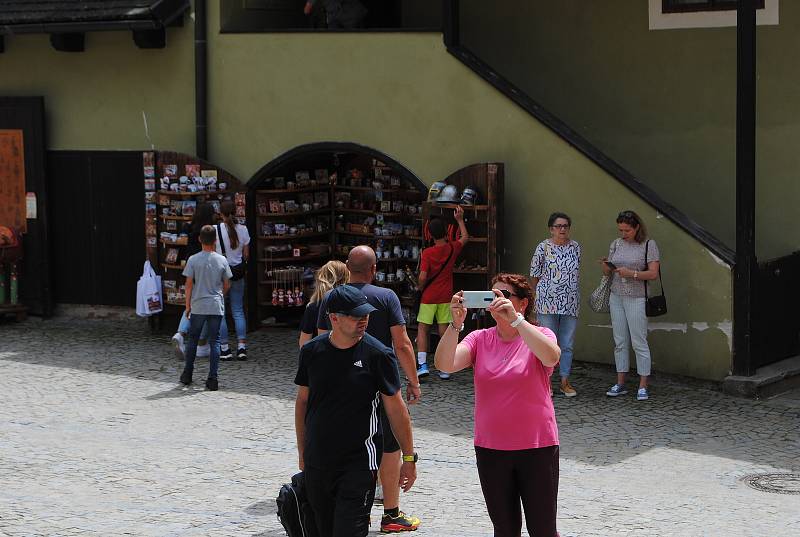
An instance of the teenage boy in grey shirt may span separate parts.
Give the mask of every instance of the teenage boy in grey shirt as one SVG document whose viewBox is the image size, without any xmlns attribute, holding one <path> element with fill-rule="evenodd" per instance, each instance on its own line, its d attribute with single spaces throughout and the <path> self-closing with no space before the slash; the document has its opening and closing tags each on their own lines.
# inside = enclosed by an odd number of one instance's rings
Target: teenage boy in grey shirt
<svg viewBox="0 0 800 537">
<path fill-rule="evenodd" d="M 214 226 L 206 225 L 201 228 L 199 238 L 202 248 L 200 252 L 189 257 L 183 272 L 186 279 L 186 316 L 189 320 L 188 341 L 185 353 L 185 366 L 179 381 L 185 385 L 191 384 L 198 340 L 204 325 L 207 325 L 208 341 L 210 345 L 210 366 L 206 386 L 208 390 L 214 391 L 218 389 L 218 370 L 220 351 L 219 329 L 224 313 L 224 294 L 228 292 L 232 273 L 225 257 L 215 252 L 216 232 Z"/>
</svg>

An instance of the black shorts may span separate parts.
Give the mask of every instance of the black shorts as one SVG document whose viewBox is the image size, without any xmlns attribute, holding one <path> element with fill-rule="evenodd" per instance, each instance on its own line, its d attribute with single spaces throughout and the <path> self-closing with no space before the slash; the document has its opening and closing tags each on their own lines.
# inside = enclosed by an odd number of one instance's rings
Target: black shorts
<svg viewBox="0 0 800 537">
<path fill-rule="evenodd" d="M 387 416 L 384 409 L 383 405 L 381 405 L 381 423 L 383 439 L 383 453 L 392 453 L 398 451 L 400 448 L 399 444 L 393 433 Z"/>
<path fill-rule="evenodd" d="M 367 537 L 369 528 L 370 513 L 374 499 L 377 475 L 373 470 L 347 471 L 325 470 L 306 467 L 305 472 L 306 494 L 314 513 L 320 537 Z"/>
</svg>

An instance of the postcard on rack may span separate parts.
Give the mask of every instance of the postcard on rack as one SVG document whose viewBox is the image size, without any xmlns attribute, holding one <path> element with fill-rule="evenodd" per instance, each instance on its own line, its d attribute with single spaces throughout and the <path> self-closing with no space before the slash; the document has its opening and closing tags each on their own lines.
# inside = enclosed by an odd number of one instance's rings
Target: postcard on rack
<svg viewBox="0 0 800 537">
<path fill-rule="evenodd" d="M 177 178 L 177 164 L 163 164 L 163 171 L 162 176 L 173 178 Z"/>
<path fill-rule="evenodd" d="M 149 216 L 156 216 L 157 211 L 157 207 L 155 203 L 147 203 L 145 204 L 146 210 L 146 215 Z"/>
<path fill-rule="evenodd" d="M 149 236 L 147 237 L 146 238 L 146 243 L 147 247 L 149 247 L 153 248 L 157 246 L 157 237 L 153 236 Z"/>
<path fill-rule="evenodd" d="M 147 191 L 149 192 L 145 192 L 145 202 L 148 203 L 155 203 L 156 201 L 156 192 L 154 191 Z"/>
<path fill-rule="evenodd" d="M 146 151 L 142 153 L 143 159 L 143 167 L 147 168 L 148 167 L 155 167 L 155 153 L 151 151 Z"/>
<path fill-rule="evenodd" d="M 144 181 L 144 187 L 145 191 L 155 191 L 156 189 L 156 185 L 155 178 L 145 178 Z"/>
<path fill-rule="evenodd" d="M 243 192 L 239 192 L 235 193 L 235 205 L 240 206 L 245 206 L 246 204 L 246 194 Z"/>
<path fill-rule="evenodd" d="M 182 216 L 183 200 L 171 200 L 169 207 L 169 212 L 171 216 Z"/>
<path fill-rule="evenodd" d="M 178 260 L 179 253 L 177 248 L 169 248 L 166 253 L 165 260 L 166 264 L 176 264 Z"/>
<path fill-rule="evenodd" d="M 177 231 L 177 221 L 175 220 L 166 220 L 165 225 L 166 223 L 166 230 L 169 231 Z"/>
<path fill-rule="evenodd" d="M 195 212 L 197 202 L 193 200 L 186 200 L 182 202 L 182 216 L 193 216 Z"/>
<path fill-rule="evenodd" d="M 218 174 L 217 170 L 202 170 L 200 175 L 203 177 L 207 177 L 205 178 L 212 177 L 217 178 Z"/>
<path fill-rule="evenodd" d="M 147 178 L 155 177 L 155 167 L 153 166 L 146 166 L 142 169 L 144 169 L 144 177 Z"/>
<path fill-rule="evenodd" d="M 246 216 L 245 208 L 244 206 L 236 205 L 235 208 L 235 216 L 239 217 L 243 217 Z"/>
<path fill-rule="evenodd" d="M 162 206 L 166 206 L 170 205 L 170 199 L 171 199 L 168 195 L 160 194 L 159 193 L 158 200 L 158 204 Z"/>
<path fill-rule="evenodd" d="M 190 178 L 197 177 L 201 177 L 201 164 L 185 164 L 185 175 Z"/>
<path fill-rule="evenodd" d="M 145 223 L 145 230 L 146 236 L 157 236 L 157 229 L 156 220 L 148 218 Z"/>
</svg>

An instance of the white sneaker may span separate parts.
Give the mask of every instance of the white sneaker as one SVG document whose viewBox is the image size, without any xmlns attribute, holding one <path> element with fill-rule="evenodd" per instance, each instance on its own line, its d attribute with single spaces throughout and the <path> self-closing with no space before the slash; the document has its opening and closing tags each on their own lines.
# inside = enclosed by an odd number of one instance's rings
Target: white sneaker
<svg viewBox="0 0 800 537">
<path fill-rule="evenodd" d="M 171 339 L 172 345 L 173 343 L 175 353 L 177 358 L 184 360 L 185 350 L 184 336 L 180 332 L 176 332 Z"/>
<path fill-rule="evenodd" d="M 200 346 L 197 347 L 196 357 L 206 357 L 210 356 L 210 347 L 209 343 L 204 345 Z"/>
<path fill-rule="evenodd" d="M 649 396 L 648 389 L 646 388 L 639 388 L 637 394 L 637 400 L 641 401 L 648 400 Z"/>
</svg>

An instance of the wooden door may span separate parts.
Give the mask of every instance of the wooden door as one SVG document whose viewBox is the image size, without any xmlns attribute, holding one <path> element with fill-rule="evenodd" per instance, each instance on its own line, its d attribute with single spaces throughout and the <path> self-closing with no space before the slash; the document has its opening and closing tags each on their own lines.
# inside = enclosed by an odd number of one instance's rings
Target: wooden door
<svg viewBox="0 0 800 537">
<path fill-rule="evenodd" d="M 21 263 L 20 299 L 34 315 L 51 316 L 53 304 L 50 281 L 50 260 L 48 244 L 47 196 L 45 178 L 44 135 L 44 100 L 40 97 L 0 97 L 0 130 L 21 133 L 24 168 L 24 192 L 34 194 L 36 202 L 36 218 L 25 218 L 26 231 L 23 237 L 24 258 Z"/>
<path fill-rule="evenodd" d="M 51 210 L 54 293 L 57 302 L 62 303 L 126 306 L 135 306 L 135 286 L 145 259 L 143 193 L 141 152 L 127 151 L 53 151 L 48 154 L 50 203 Z"/>
</svg>

